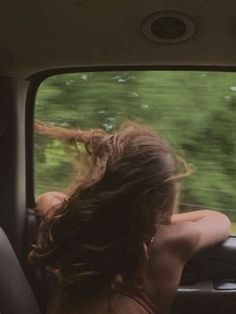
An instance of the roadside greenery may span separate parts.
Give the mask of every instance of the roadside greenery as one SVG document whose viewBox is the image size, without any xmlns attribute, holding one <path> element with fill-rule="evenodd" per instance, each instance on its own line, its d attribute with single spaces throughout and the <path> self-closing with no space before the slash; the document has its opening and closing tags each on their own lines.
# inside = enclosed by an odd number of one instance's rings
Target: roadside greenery
<svg viewBox="0 0 236 314">
<path fill-rule="evenodd" d="M 215 208 L 223 211 L 236 221 L 236 136 L 235 128 L 236 114 L 236 73 L 183 71 L 177 72 L 169 71 L 119 72 L 73 73 L 54 76 L 49 78 L 42 83 L 37 94 L 35 110 L 35 118 L 41 121 L 70 128 L 79 128 L 83 129 L 100 127 L 108 131 L 116 130 L 123 121 L 132 120 L 144 122 L 150 126 L 166 140 L 178 154 L 185 158 L 192 165 L 193 171 L 192 175 L 182 181 L 181 210 L 187 210 L 205 208 Z M 77 151 L 75 146 L 36 135 L 35 148 L 36 194 L 51 190 L 63 190 L 71 181 L 76 171 L 75 163 Z"/>
</svg>

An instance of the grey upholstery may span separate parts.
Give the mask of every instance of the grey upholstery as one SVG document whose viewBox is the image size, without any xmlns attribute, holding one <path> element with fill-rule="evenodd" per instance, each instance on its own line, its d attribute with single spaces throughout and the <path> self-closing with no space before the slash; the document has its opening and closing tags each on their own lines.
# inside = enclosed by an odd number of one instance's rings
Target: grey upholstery
<svg viewBox="0 0 236 314">
<path fill-rule="evenodd" d="M 28 263 L 27 260 L 23 267 L 24 271 L 31 287 L 36 299 L 38 302 L 41 312 L 45 313 L 48 305 L 48 301 L 53 287 L 53 281 L 50 273 L 47 272 L 42 269 L 34 264 Z M 35 214 L 28 213 L 26 217 L 26 225 L 24 235 L 24 246 L 25 250 L 24 252 L 24 256 L 27 256 L 32 247 L 32 243 L 36 242 L 38 226 L 39 226 L 40 220 Z"/>
<path fill-rule="evenodd" d="M 40 314 L 39 308 L 21 267 L 13 250 L 3 230 L 0 227 L 0 314 Z"/>
</svg>

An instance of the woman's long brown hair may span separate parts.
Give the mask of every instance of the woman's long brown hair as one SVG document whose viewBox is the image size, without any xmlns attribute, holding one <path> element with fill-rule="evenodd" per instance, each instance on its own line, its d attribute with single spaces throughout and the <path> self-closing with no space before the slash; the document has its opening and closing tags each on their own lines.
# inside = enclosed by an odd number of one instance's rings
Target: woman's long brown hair
<svg viewBox="0 0 236 314">
<path fill-rule="evenodd" d="M 65 201 L 49 215 L 44 218 L 40 226 L 37 242 L 30 254 L 31 260 L 40 263 L 53 273 L 59 283 L 64 289 L 84 298 L 101 292 L 105 293 L 111 289 L 117 276 L 122 279 L 123 283 L 136 285 L 140 280 L 140 272 L 145 260 L 145 253 L 143 243 L 149 244 L 152 237 L 155 233 L 156 223 L 166 222 L 172 211 L 175 197 L 176 158 L 167 144 L 147 127 L 133 123 L 124 124 L 116 133 L 109 134 L 102 130 L 93 130 L 87 131 L 66 129 L 52 126 L 48 126 L 42 123 L 36 123 L 36 132 L 40 134 L 63 140 L 82 143 L 91 159 L 91 166 L 85 179 L 74 187 L 73 191 Z"/>
</svg>

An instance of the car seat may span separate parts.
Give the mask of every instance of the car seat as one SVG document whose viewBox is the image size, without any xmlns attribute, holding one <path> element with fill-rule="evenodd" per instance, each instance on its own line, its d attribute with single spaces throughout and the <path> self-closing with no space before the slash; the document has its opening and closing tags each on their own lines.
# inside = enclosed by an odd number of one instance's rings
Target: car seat
<svg viewBox="0 0 236 314">
<path fill-rule="evenodd" d="M 40 314 L 40 311 L 38 305 L 27 280 L 25 276 L 18 260 L 6 235 L 0 227 L 0 314 Z"/>
</svg>

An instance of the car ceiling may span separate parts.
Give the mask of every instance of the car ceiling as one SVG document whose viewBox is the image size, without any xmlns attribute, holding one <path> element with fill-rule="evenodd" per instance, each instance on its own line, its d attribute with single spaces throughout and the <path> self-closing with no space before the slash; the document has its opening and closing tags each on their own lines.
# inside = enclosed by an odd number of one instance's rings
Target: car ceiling
<svg viewBox="0 0 236 314">
<path fill-rule="evenodd" d="M 59 68 L 66 68 L 98 66 L 163 66 L 167 65 L 180 66 L 184 65 L 197 66 L 236 66 L 236 0 L 185 0 L 181 1 L 177 0 L 118 0 L 114 1 L 108 0 L 42 0 L 38 1 L 32 0 L 8 0 L 1 3 L 0 18 L 0 75 L 26 78 L 35 73 L 42 71 Z M 196 28 L 194 34 L 186 40 L 179 43 L 169 44 L 154 42 L 144 35 L 143 28 L 144 21 L 155 13 L 162 11 L 172 11 L 181 13 L 191 19 Z"/>
</svg>

